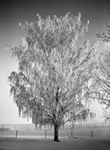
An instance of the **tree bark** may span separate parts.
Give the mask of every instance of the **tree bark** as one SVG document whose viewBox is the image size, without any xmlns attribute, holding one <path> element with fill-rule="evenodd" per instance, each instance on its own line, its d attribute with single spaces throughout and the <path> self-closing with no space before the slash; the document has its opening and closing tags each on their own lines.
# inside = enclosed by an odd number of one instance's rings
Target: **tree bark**
<svg viewBox="0 0 110 150">
<path fill-rule="evenodd" d="M 59 127 L 56 123 L 54 126 L 54 141 L 59 142 L 58 134 L 59 130 Z"/>
</svg>

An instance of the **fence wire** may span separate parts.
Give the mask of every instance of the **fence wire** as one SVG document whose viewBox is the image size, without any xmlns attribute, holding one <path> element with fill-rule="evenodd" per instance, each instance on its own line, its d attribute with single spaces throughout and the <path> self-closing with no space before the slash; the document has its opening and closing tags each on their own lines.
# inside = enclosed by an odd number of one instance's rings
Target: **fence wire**
<svg viewBox="0 0 110 150">
<path fill-rule="evenodd" d="M 11 124 L 9 125 L 0 125 L 0 139 L 3 138 L 16 138 L 14 139 L 21 138 L 53 138 L 54 131 L 52 126 L 46 126 L 38 127 L 36 130 L 35 125 L 31 124 L 27 124 L 23 125 L 24 124 L 11 125 Z M 74 129 L 72 129 L 72 125 L 70 124 L 68 124 L 64 126 L 60 127 L 59 133 L 59 137 L 62 138 L 67 138 L 72 136 L 75 137 L 106 137 L 110 137 L 110 124 L 108 123 L 96 123 L 94 124 L 75 124 Z"/>
</svg>

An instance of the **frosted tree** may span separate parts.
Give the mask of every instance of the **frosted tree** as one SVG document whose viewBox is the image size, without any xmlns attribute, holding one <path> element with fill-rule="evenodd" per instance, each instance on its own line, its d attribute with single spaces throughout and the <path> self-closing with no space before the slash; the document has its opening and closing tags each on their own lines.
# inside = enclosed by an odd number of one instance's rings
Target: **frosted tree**
<svg viewBox="0 0 110 150">
<path fill-rule="evenodd" d="M 85 23 L 85 24 L 81 22 L 81 13 L 75 16 L 68 12 L 64 17 L 60 17 L 54 16 L 52 18 L 48 17 L 44 20 L 38 13 L 36 22 L 29 23 L 27 22 L 21 27 L 26 31 L 26 35 L 23 39 L 22 45 L 18 46 L 19 47 L 10 48 L 10 52 L 12 56 L 17 60 L 18 64 L 18 72 L 13 71 L 8 78 L 10 82 L 10 92 L 13 96 L 14 101 L 17 105 L 19 112 L 19 116 L 21 113 L 23 117 L 32 118 L 32 122 L 36 125 L 52 124 L 54 128 L 54 141 L 59 141 L 58 133 L 60 126 L 72 120 L 85 120 L 88 116 L 93 117 L 94 115 L 86 106 L 90 99 L 88 93 L 94 88 L 95 84 L 93 77 L 94 75 L 95 57 L 96 48 L 94 43 L 91 47 L 87 39 L 80 47 L 77 43 L 79 36 L 83 36 L 88 30 L 88 26 L 89 22 Z"/>
<path fill-rule="evenodd" d="M 110 120 L 110 26 L 107 22 L 106 24 L 107 29 L 107 33 L 103 32 L 102 34 L 97 34 L 97 36 L 99 39 L 100 37 L 103 42 L 103 50 L 99 53 L 98 58 L 98 66 L 99 74 L 97 76 L 98 81 L 99 79 L 98 85 L 97 92 L 96 96 L 100 103 L 104 105 L 105 107 L 103 112 L 104 112 L 105 121 L 106 120 Z M 107 13 L 110 17 L 110 9 L 108 9 L 108 13 Z"/>
<path fill-rule="evenodd" d="M 110 23 L 109 25 L 107 21 L 106 23 L 107 31 L 107 33 L 104 32 L 100 34 L 101 33 L 96 34 L 99 39 L 100 37 L 103 41 L 104 42 L 110 42 Z M 107 12 L 107 14 L 110 18 L 110 7 Z"/>
<path fill-rule="evenodd" d="M 100 54 L 99 52 L 98 61 L 98 70 L 99 74 L 98 72 L 96 79 L 97 78 L 98 81 L 97 88 L 95 88 L 95 98 L 98 99 L 99 103 L 104 104 L 102 105 L 106 107 L 104 109 L 103 107 L 104 116 L 102 116 L 106 119 L 104 120 L 109 120 L 110 118 L 110 111 L 109 113 L 110 107 L 110 42 L 104 42 L 104 47 L 102 52 Z"/>
</svg>

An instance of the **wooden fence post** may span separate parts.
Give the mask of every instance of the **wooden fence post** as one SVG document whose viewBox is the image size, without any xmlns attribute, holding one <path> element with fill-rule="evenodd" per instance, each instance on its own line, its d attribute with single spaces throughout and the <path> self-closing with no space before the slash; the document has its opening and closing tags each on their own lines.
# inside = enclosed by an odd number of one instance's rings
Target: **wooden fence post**
<svg viewBox="0 0 110 150">
<path fill-rule="evenodd" d="M 45 138 L 46 140 L 47 131 L 46 129 L 45 132 Z"/>
<path fill-rule="evenodd" d="M 91 137 L 93 137 L 93 131 L 91 129 Z"/>
<path fill-rule="evenodd" d="M 17 129 L 16 131 L 16 135 L 15 139 L 17 139 L 18 131 Z"/>
<path fill-rule="evenodd" d="M 71 138 L 73 135 L 73 128 L 71 131 Z"/>
</svg>

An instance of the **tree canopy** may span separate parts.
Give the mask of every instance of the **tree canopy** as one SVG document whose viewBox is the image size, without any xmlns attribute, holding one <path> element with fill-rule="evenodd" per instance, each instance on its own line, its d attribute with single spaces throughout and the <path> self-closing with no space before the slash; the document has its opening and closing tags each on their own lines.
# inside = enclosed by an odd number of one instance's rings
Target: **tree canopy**
<svg viewBox="0 0 110 150">
<path fill-rule="evenodd" d="M 32 118 L 32 122 L 36 125 L 48 124 L 48 123 L 53 125 L 55 130 L 55 136 L 54 140 L 57 141 L 58 139 L 58 130 L 61 125 L 73 119 L 74 121 L 79 120 L 85 120 L 88 116 L 92 117 L 95 115 L 85 106 L 90 99 L 88 93 L 94 89 L 96 83 L 94 81 L 94 70 L 96 63 L 96 50 L 97 44 L 96 42 L 90 46 L 88 40 L 84 42 L 80 47 L 77 43 L 79 36 L 83 36 L 88 30 L 89 20 L 84 24 L 81 20 L 81 13 L 75 16 L 71 13 L 67 13 L 64 17 L 60 17 L 54 16 L 51 19 L 49 15 L 46 19 L 41 18 L 41 16 L 37 13 L 37 21 L 29 23 L 27 21 L 24 26 L 20 24 L 26 32 L 26 37 L 22 38 L 22 45 L 15 47 L 10 49 L 11 56 L 17 60 L 18 64 L 18 72 L 13 71 L 8 78 L 10 82 L 10 92 L 13 96 L 13 98 L 18 107 L 19 115 Z"/>
</svg>

